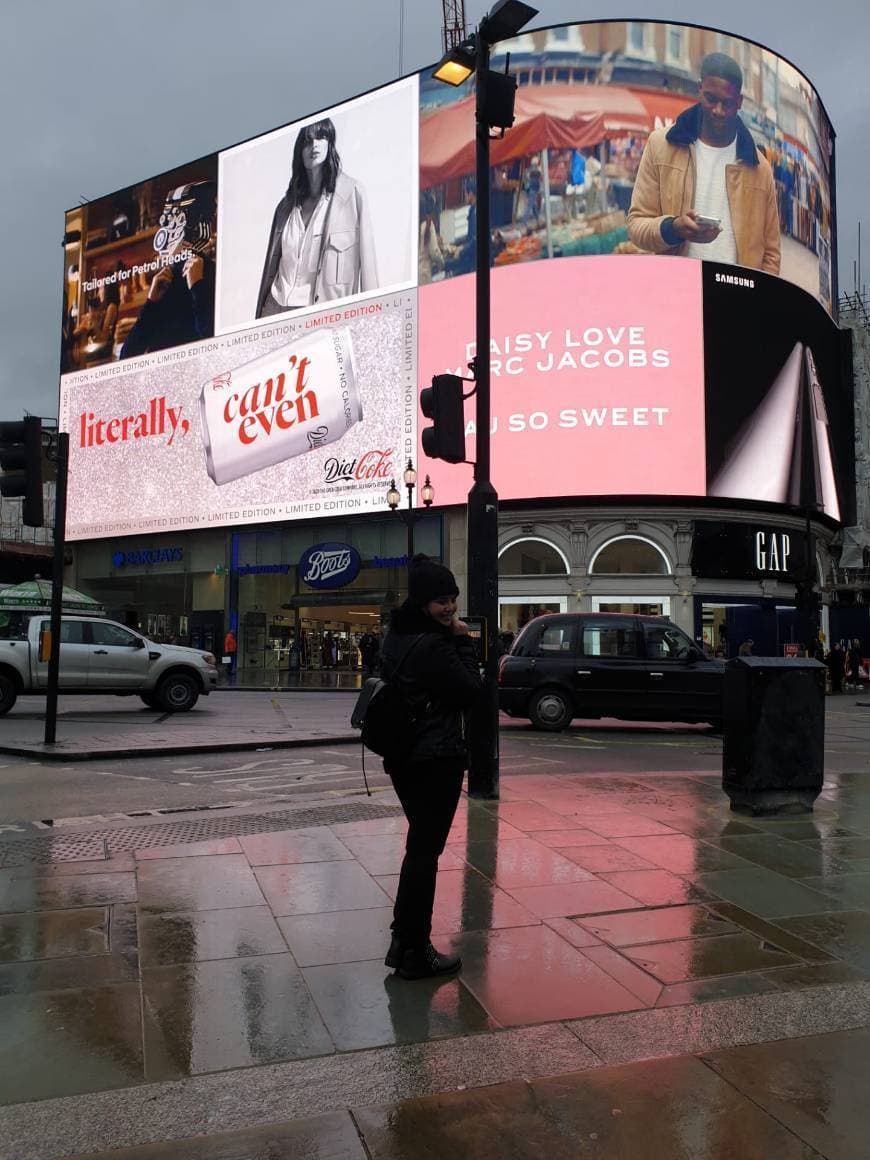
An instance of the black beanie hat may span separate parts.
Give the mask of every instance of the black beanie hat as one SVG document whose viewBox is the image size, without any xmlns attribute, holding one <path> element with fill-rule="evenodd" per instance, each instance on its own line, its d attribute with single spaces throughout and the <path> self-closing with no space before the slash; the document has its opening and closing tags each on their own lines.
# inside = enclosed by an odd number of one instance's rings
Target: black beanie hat
<svg viewBox="0 0 870 1160">
<path fill-rule="evenodd" d="M 422 606 L 439 597 L 451 595 L 458 596 L 459 590 L 453 573 L 445 566 L 432 560 L 425 555 L 417 554 L 412 558 L 409 575 L 409 601 L 416 605 Z"/>
</svg>

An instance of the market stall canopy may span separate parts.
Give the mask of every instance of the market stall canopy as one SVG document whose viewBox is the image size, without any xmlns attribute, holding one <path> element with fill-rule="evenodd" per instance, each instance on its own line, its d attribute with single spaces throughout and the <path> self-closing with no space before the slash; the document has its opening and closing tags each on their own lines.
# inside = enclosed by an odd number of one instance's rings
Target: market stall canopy
<svg viewBox="0 0 870 1160">
<path fill-rule="evenodd" d="M 596 145 L 608 138 L 635 134 L 646 135 L 658 126 L 669 123 L 695 100 L 689 96 L 604 85 L 573 84 L 526 86 L 516 91 L 515 124 L 503 137 L 491 139 L 491 164 L 495 166 L 545 149 L 580 149 Z M 455 103 L 432 111 L 422 117 L 420 134 L 421 188 L 429 188 L 474 172 L 474 96 L 470 95 Z"/>
<path fill-rule="evenodd" d="M 0 592 L 0 609 L 13 610 L 50 610 L 52 587 L 51 581 L 38 578 L 4 588 Z M 99 602 L 72 588 L 64 587 L 62 591 L 62 611 L 69 613 L 85 613 L 104 616 L 105 610 Z"/>
</svg>

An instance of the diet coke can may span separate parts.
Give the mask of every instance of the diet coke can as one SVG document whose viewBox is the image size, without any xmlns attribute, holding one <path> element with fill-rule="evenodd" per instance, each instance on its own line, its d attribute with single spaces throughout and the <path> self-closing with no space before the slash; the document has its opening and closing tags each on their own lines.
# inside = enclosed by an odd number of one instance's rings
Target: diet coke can
<svg viewBox="0 0 870 1160">
<path fill-rule="evenodd" d="M 350 332 L 347 327 L 326 328 L 300 338 L 238 368 L 218 374 L 204 384 L 199 402 L 208 474 L 216 484 L 221 485 L 338 440 L 363 417 Z"/>
</svg>

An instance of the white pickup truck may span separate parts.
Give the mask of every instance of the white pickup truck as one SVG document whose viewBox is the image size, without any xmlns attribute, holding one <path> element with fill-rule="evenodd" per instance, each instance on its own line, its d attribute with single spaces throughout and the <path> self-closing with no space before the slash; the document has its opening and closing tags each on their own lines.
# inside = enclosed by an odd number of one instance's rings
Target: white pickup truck
<svg viewBox="0 0 870 1160">
<path fill-rule="evenodd" d="M 200 695 L 208 695 L 217 685 L 216 659 L 213 654 L 191 648 L 157 643 L 114 621 L 81 615 L 63 615 L 61 626 L 59 689 L 61 694 L 98 694 L 137 695 L 150 707 L 173 713 L 188 711 L 195 705 Z M 47 689 L 50 619 L 43 611 L 24 618 L 16 629 L 17 635 L 0 641 L 0 716 L 11 710 L 19 695 L 45 693 Z"/>
</svg>

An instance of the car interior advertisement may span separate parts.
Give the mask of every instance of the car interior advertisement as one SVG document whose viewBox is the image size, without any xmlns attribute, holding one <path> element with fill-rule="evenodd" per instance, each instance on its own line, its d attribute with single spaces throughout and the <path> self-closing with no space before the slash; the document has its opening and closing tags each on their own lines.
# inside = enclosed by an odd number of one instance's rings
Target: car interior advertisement
<svg viewBox="0 0 870 1160">
<path fill-rule="evenodd" d="M 787 282 L 761 274 L 739 275 L 727 267 L 703 264 L 708 484 L 708 495 L 769 502 L 807 508 L 841 522 L 851 523 L 849 480 L 853 478 L 853 402 L 848 378 L 841 374 L 840 332 L 817 302 Z"/>
<path fill-rule="evenodd" d="M 196 345 L 147 356 L 125 364 L 64 376 L 61 387 L 61 423 L 71 436 L 67 535 L 71 539 L 342 514 L 380 509 L 390 481 L 414 449 L 411 436 L 416 405 L 416 291 L 401 294 L 367 300 L 364 308 L 335 308 L 297 320 L 275 321 Z"/>
<path fill-rule="evenodd" d="M 700 264 L 656 258 L 589 257 L 496 271 L 492 283 L 492 338 L 490 356 L 492 379 L 492 479 L 504 498 L 532 498 L 544 495 L 703 494 L 705 485 L 703 359 L 701 320 Z M 460 278 L 420 288 L 420 365 L 440 373 L 468 374 L 467 365 L 473 357 L 474 279 Z M 470 466 L 439 473 L 438 492 L 440 502 L 463 502 L 472 483 Z M 469 458 L 473 457 L 474 398 L 465 402 Z M 649 295 L 650 278 L 660 287 L 655 297 Z"/>
</svg>

